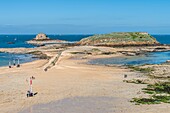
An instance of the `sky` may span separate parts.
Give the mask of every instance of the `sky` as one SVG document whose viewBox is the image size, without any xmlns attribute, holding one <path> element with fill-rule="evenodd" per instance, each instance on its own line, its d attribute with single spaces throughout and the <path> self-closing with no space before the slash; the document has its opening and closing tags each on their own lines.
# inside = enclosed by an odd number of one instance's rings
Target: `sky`
<svg viewBox="0 0 170 113">
<path fill-rule="evenodd" d="M 41 32 L 52 34 L 99 34 L 113 32 L 131 32 L 137 31 L 148 32 L 152 34 L 170 34 L 170 0 L 0 0 L 0 34 L 35 34 Z"/>
</svg>

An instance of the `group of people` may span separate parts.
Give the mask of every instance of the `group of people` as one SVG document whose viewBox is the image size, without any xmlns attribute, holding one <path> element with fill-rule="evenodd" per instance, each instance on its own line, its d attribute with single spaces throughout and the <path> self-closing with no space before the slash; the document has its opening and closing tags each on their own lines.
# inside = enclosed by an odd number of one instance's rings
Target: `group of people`
<svg viewBox="0 0 170 113">
<path fill-rule="evenodd" d="M 13 60 L 13 66 L 20 67 L 19 58 L 18 60 L 18 64 L 16 66 L 16 62 L 17 61 Z M 9 68 L 12 68 L 12 65 L 10 61 L 9 64 Z"/>
</svg>

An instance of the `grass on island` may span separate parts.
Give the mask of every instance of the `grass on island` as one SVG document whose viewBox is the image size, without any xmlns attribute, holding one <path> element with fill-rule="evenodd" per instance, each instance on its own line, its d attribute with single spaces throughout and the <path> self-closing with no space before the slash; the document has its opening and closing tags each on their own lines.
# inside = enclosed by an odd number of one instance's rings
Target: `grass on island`
<svg viewBox="0 0 170 113">
<path fill-rule="evenodd" d="M 109 42 L 115 42 L 128 41 L 126 42 L 131 41 L 151 41 L 155 40 L 151 35 L 147 34 L 143 34 L 139 32 L 124 32 L 120 33 L 122 32 L 118 32 L 116 33 L 104 34 L 91 36 L 90 39 L 90 40 L 94 41 L 104 39 L 104 38 L 108 39 L 108 38 L 113 40 L 104 40 L 102 41 Z"/>
<path fill-rule="evenodd" d="M 158 43 L 155 38 L 148 34 L 149 33 L 135 32 L 112 32 L 114 33 L 106 34 L 101 34 L 92 36 L 82 39 L 79 43 L 86 45 L 107 45 L 111 44 L 111 45 L 113 44 L 117 45 L 121 44 L 126 45 L 130 44 L 131 41 L 133 46 L 134 42 L 146 44 L 153 44 Z"/>
</svg>

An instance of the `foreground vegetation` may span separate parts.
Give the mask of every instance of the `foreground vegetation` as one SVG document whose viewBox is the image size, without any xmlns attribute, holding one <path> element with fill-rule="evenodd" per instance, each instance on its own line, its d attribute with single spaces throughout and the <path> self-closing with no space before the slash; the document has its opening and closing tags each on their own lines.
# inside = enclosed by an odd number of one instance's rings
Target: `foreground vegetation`
<svg viewBox="0 0 170 113">
<path fill-rule="evenodd" d="M 170 81 L 167 79 L 157 82 L 153 83 L 155 84 L 151 84 L 147 83 L 147 87 L 142 89 L 143 92 L 149 95 L 149 97 L 141 98 L 134 98 L 130 101 L 133 102 L 137 105 L 144 104 L 157 104 L 166 103 L 170 103 Z M 133 71 L 138 71 L 144 73 L 146 74 L 144 75 L 149 75 L 153 70 L 154 72 L 154 69 L 149 67 L 145 68 L 143 68 L 139 66 L 128 66 L 128 68 L 135 70 Z M 125 82 L 129 83 L 142 84 L 146 84 L 146 82 L 143 80 L 138 79 L 136 80 L 128 80 Z M 154 81 L 156 77 L 148 78 Z"/>
<path fill-rule="evenodd" d="M 154 71 L 154 69 L 149 67 L 145 68 L 141 68 L 140 66 L 133 66 L 129 65 L 128 68 L 132 69 L 132 70 L 141 72 L 142 73 L 149 73 L 153 71 Z"/>
<path fill-rule="evenodd" d="M 143 88 L 143 92 L 144 92 L 151 95 L 151 97 L 149 98 L 132 98 L 134 99 L 130 102 L 135 102 L 137 104 L 155 104 L 166 103 L 170 103 L 170 82 L 165 82 L 161 83 L 156 83 L 153 85 L 148 85 L 147 88 Z"/>
</svg>

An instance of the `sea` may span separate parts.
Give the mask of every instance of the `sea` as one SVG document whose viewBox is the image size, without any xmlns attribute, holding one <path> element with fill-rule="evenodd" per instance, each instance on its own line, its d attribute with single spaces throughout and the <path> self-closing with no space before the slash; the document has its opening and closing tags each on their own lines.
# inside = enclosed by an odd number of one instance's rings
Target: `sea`
<svg viewBox="0 0 170 113">
<path fill-rule="evenodd" d="M 169 51 L 167 52 L 159 52 L 149 53 L 144 57 L 138 57 L 122 58 L 98 59 L 93 60 L 88 63 L 95 64 L 116 64 L 131 65 L 154 64 L 159 64 L 164 62 L 168 60 L 170 60 L 170 53 Z M 36 35 L 0 35 L 0 48 L 17 48 L 22 47 L 29 48 L 33 48 L 36 46 L 31 45 L 26 43 L 26 41 L 30 40 L 36 37 Z M 31 62 L 29 61 L 38 60 L 31 55 L 25 54 L 16 54 L 4 53 L 0 53 L 0 66 L 5 66 L 9 65 L 9 62 L 13 63 L 13 62 L 17 63 L 19 58 L 19 62 L 22 63 Z M 76 35 L 58 35 L 52 34 L 54 35 L 48 35 L 49 38 L 53 39 L 57 39 L 64 40 L 72 42 L 80 41 L 82 39 L 87 37 L 92 36 L 92 34 Z M 170 35 L 153 35 L 160 43 L 165 44 L 170 44 Z M 14 44 L 9 44 L 10 42 L 14 42 Z"/>
<path fill-rule="evenodd" d="M 137 65 L 154 64 L 160 64 L 164 63 L 168 60 L 170 60 L 170 51 L 166 51 L 164 52 L 152 52 L 145 54 L 147 55 L 137 56 L 127 56 L 123 57 L 109 58 L 104 58 L 96 59 L 89 61 L 89 64 L 102 65 L 116 65 L 114 64 L 119 65 Z M 155 38 L 162 44 L 170 44 L 170 35 L 151 35 Z"/>
<path fill-rule="evenodd" d="M 34 48 L 35 46 L 28 44 L 25 42 L 31 40 L 37 36 L 35 35 L 0 35 L 0 48 L 19 48 L 23 47 L 28 48 Z M 18 62 L 18 60 L 20 64 L 36 60 L 38 59 L 32 56 L 34 55 L 24 54 L 16 54 L 4 53 L 0 53 L 0 67 L 4 66 L 8 66 L 10 61 L 10 63 L 11 65 L 15 63 L 16 65 Z M 81 40 L 81 39 L 92 35 L 49 35 L 47 36 L 51 38 L 52 39 L 57 39 L 64 40 L 72 42 L 75 42 Z"/>
</svg>

